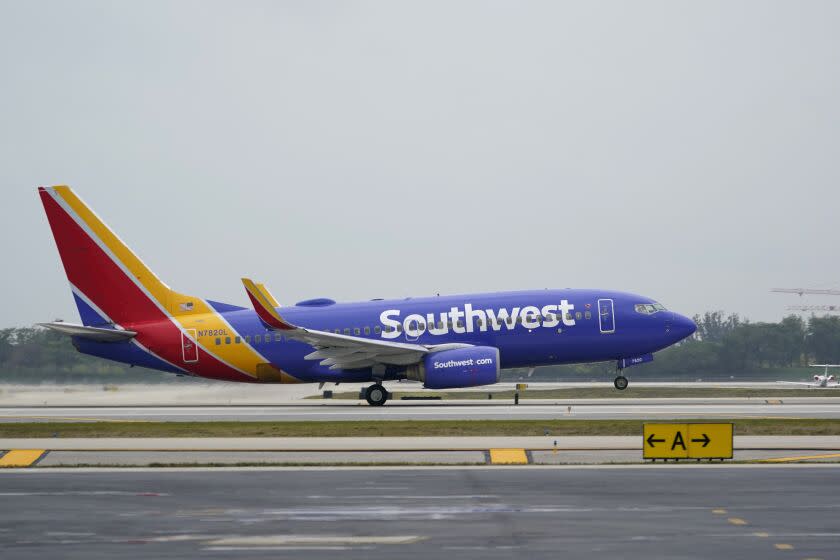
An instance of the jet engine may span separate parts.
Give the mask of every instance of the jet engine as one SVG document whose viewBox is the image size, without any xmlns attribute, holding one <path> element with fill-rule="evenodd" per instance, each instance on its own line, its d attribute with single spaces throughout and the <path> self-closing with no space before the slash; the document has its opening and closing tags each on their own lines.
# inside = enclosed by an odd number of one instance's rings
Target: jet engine
<svg viewBox="0 0 840 560">
<path fill-rule="evenodd" d="M 493 384 L 498 382 L 500 375 L 499 352 L 496 347 L 477 346 L 440 351 L 427 354 L 420 363 L 409 367 L 406 372 L 407 379 L 424 382 L 424 387 L 432 389 L 461 388 Z"/>
</svg>

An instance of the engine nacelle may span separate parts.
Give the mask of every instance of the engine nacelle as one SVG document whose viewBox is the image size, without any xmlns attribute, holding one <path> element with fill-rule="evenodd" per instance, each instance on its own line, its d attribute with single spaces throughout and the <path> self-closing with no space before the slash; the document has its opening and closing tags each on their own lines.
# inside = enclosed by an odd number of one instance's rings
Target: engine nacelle
<svg viewBox="0 0 840 560">
<path fill-rule="evenodd" d="M 426 388 L 435 389 L 458 388 L 471 387 L 498 383 L 500 376 L 499 351 L 494 347 L 479 346 L 448 350 L 444 350 L 426 355 L 422 362 L 407 369 L 407 378 L 423 382 Z"/>
</svg>

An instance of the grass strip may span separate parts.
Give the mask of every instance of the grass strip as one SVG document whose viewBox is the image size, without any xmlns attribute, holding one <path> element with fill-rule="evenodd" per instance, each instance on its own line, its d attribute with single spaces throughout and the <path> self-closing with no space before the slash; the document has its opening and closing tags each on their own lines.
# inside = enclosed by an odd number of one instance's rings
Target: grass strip
<svg viewBox="0 0 840 560">
<path fill-rule="evenodd" d="M 592 420 L 558 419 L 554 420 L 415 420 L 240 422 L 234 421 L 184 422 L 58 422 L 0 423 L 0 438 L 33 438 L 68 437 L 87 438 L 120 437 L 375 437 L 380 436 L 403 437 L 482 436 L 640 435 L 644 420 Z M 736 435 L 840 435 L 840 419 L 743 418 L 722 419 L 681 419 L 672 421 L 677 423 L 704 422 L 734 422 Z M 670 422 L 662 418 L 647 422 Z"/>
</svg>

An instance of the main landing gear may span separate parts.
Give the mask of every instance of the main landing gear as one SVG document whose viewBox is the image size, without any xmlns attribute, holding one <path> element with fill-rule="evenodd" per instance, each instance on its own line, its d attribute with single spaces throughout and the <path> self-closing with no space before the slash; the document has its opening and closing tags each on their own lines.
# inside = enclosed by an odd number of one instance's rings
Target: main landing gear
<svg viewBox="0 0 840 560">
<path fill-rule="evenodd" d="M 388 398 L 388 393 L 381 384 L 377 383 L 368 387 L 365 391 L 364 396 L 370 406 L 380 406 L 384 405 Z"/>
<path fill-rule="evenodd" d="M 628 379 L 622 375 L 618 375 L 614 381 L 614 385 L 617 390 L 625 390 L 629 383 Z"/>
</svg>

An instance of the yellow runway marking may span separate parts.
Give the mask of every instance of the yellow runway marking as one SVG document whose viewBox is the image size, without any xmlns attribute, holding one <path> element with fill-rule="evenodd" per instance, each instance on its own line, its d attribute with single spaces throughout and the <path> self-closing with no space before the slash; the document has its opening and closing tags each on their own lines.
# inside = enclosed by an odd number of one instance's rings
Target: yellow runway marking
<svg viewBox="0 0 840 560">
<path fill-rule="evenodd" d="M 840 458 L 840 453 L 835 453 L 831 454 L 814 455 L 806 456 L 799 456 L 785 457 L 773 458 L 758 460 L 758 462 L 788 462 L 804 460 L 820 459 L 833 458 Z"/>
<path fill-rule="evenodd" d="M 752 534 L 757 537 L 767 538 L 769 537 L 769 533 L 765 532 L 756 532 Z"/>
<path fill-rule="evenodd" d="M 490 459 L 492 464 L 528 464 L 528 460 L 525 449 L 490 449 Z"/>
<path fill-rule="evenodd" d="M 46 450 L 36 449 L 34 450 L 11 450 L 0 459 L 0 467 L 28 467 L 42 457 Z"/>
<path fill-rule="evenodd" d="M 778 544 L 774 544 L 774 547 L 779 550 L 792 550 L 794 547 L 792 545 L 783 543 L 776 543 Z"/>
<path fill-rule="evenodd" d="M 728 520 L 729 524 L 737 525 L 747 525 L 747 521 L 743 519 L 734 517 L 728 518 Z"/>
<path fill-rule="evenodd" d="M 713 508 L 712 513 L 721 515 L 727 513 L 727 510 L 725 509 L 714 509 Z"/>
</svg>

